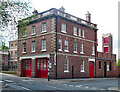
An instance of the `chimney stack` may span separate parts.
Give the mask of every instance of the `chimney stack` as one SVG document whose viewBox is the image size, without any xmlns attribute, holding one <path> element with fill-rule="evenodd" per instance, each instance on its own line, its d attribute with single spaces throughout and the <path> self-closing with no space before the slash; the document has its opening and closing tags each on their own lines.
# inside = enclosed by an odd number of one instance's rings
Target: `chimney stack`
<svg viewBox="0 0 120 92">
<path fill-rule="evenodd" d="M 91 22 L 91 15 L 88 10 L 86 16 L 86 21 Z"/>
<path fill-rule="evenodd" d="M 62 6 L 62 7 L 58 9 L 63 12 L 66 11 L 64 10 L 66 9 Z"/>
<path fill-rule="evenodd" d="M 38 12 L 35 8 L 33 12 L 32 11 L 33 15 L 39 14 L 38 13 Z"/>
</svg>

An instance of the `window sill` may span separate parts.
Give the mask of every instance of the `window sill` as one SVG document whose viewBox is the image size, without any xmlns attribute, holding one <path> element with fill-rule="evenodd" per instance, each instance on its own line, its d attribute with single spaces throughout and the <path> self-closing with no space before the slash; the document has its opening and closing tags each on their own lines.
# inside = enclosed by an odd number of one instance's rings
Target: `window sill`
<svg viewBox="0 0 120 92">
<path fill-rule="evenodd" d="M 84 38 L 86 37 L 81 36 Z"/>
<path fill-rule="evenodd" d="M 60 48 L 58 51 L 62 51 Z"/>
<path fill-rule="evenodd" d="M 80 52 L 80 54 L 85 54 L 82 52 Z"/>
<path fill-rule="evenodd" d="M 81 72 L 86 72 L 82 70 Z"/>
<path fill-rule="evenodd" d="M 65 31 L 61 31 L 63 33 L 67 33 Z"/>
<path fill-rule="evenodd" d="M 27 36 L 25 35 L 26 36 L 21 36 L 24 38 Z"/>
<path fill-rule="evenodd" d="M 77 53 L 77 51 L 74 51 L 74 53 Z"/>
<path fill-rule="evenodd" d="M 41 33 L 46 33 L 46 31 L 42 31 Z"/>
<path fill-rule="evenodd" d="M 72 35 L 76 36 L 78 35 L 74 34 Z"/>
<path fill-rule="evenodd" d="M 94 56 L 96 54 L 91 54 Z"/>
<path fill-rule="evenodd" d="M 31 51 L 33 53 L 37 51 Z"/>
<path fill-rule="evenodd" d="M 22 52 L 24 54 L 27 52 Z"/>
<path fill-rule="evenodd" d="M 33 34 L 30 35 L 33 36 L 37 34 L 35 33 Z"/>
<path fill-rule="evenodd" d="M 45 49 L 46 50 L 41 50 L 41 52 L 43 52 L 47 50 Z"/>
<path fill-rule="evenodd" d="M 70 52 L 68 50 L 64 50 L 64 52 Z"/>
<path fill-rule="evenodd" d="M 70 72 L 66 70 L 66 71 L 63 72 L 65 73 Z"/>
</svg>

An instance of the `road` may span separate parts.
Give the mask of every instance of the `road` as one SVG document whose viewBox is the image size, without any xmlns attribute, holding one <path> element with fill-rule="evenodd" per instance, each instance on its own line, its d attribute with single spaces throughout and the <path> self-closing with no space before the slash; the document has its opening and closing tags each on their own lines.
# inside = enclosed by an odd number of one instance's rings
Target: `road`
<svg viewBox="0 0 120 92">
<path fill-rule="evenodd" d="M 89 90 L 87 91 L 92 90 L 101 90 L 101 92 L 108 90 L 111 90 L 108 88 L 114 87 L 118 87 L 118 79 L 112 78 L 114 79 L 108 79 L 100 80 L 102 79 L 92 80 L 79 81 L 73 82 L 64 82 L 65 79 L 62 79 L 62 81 L 60 80 L 55 80 L 47 81 L 47 79 L 33 78 L 18 77 L 14 76 L 4 75 L 0 81 L 3 82 L 4 85 L 2 86 L 6 86 L 8 87 L 3 87 L 2 91 L 3 89 L 3 91 L 6 90 L 16 90 L 23 91 L 27 90 L 25 91 L 35 92 L 37 90 L 53 90 L 51 91 L 58 90 L 87 90 L 85 91 Z M 109 92 L 113 92 L 113 91 L 109 91 Z M 117 91 L 115 91 L 115 92 L 119 92 Z"/>
</svg>

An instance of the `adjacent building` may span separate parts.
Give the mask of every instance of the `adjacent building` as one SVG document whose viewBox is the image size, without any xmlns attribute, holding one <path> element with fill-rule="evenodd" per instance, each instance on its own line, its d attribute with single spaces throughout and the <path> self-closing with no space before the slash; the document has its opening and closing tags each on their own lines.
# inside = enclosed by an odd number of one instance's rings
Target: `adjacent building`
<svg viewBox="0 0 120 92">
<path fill-rule="evenodd" d="M 15 41 L 9 41 L 9 54 L 8 67 L 9 71 L 17 71 L 17 40 L 13 40 Z"/>
<path fill-rule="evenodd" d="M 107 52 L 106 46 L 104 45 L 105 52 L 97 52 L 97 44 L 98 46 L 97 39 L 97 25 L 93 23 L 91 23 L 91 15 L 88 11 L 86 15 L 86 20 L 79 18 L 65 12 L 65 10 L 62 6 L 59 10 L 54 8 L 51 9 L 38 14 L 37 10 L 34 11 L 32 16 L 20 21 L 19 20 L 18 31 L 18 50 L 17 48 L 18 54 L 18 67 L 17 67 L 19 76 L 29 77 L 46 78 L 48 77 L 48 69 L 50 72 L 50 78 L 69 78 L 90 77 L 90 78 L 97 77 L 111 77 L 114 71 L 113 67 L 117 68 L 115 64 L 116 60 L 116 56 L 112 54 L 112 50 L 111 52 L 109 47 Z M 109 67 L 113 66 L 110 71 L 109 75 L 105 73 L 105 69 L 104 65 L 108 66 L 108 62 L 110 63 Z"/>
<path fill-rule="evenodd" d="M 3 71 L 7 71 L 8 69 L 8 50 L 0 50 L 0 64 L 1 68 L 0 66 L 0 72 L 2 70 Z"/>
</svg>

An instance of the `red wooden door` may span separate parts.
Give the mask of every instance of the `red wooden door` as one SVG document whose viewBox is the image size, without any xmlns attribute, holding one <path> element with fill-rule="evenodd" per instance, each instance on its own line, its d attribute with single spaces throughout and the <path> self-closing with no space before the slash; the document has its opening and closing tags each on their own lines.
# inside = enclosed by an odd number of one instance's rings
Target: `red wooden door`
<svg viewBox="0 0 120 92">
<path fill-rule="evenodd" d="M 47 78 L 48 76 L 48 68 L 46 67 L 48 67 L 47 63 L 47 59 L 37 59 L 36 62 L 36 77 L 41 78 Z"/>
<path fill-rule="evenodd" d="M 91 61 L 89 63 L 89 78 L 94 78 L 94 63 L 95 62 Z"/>
<path fill-rule="evenodd" d="M 23 60 L 22 63 L 22 76 L 25 77 L 31 77 L 31 60 Z"/>
</svg>

